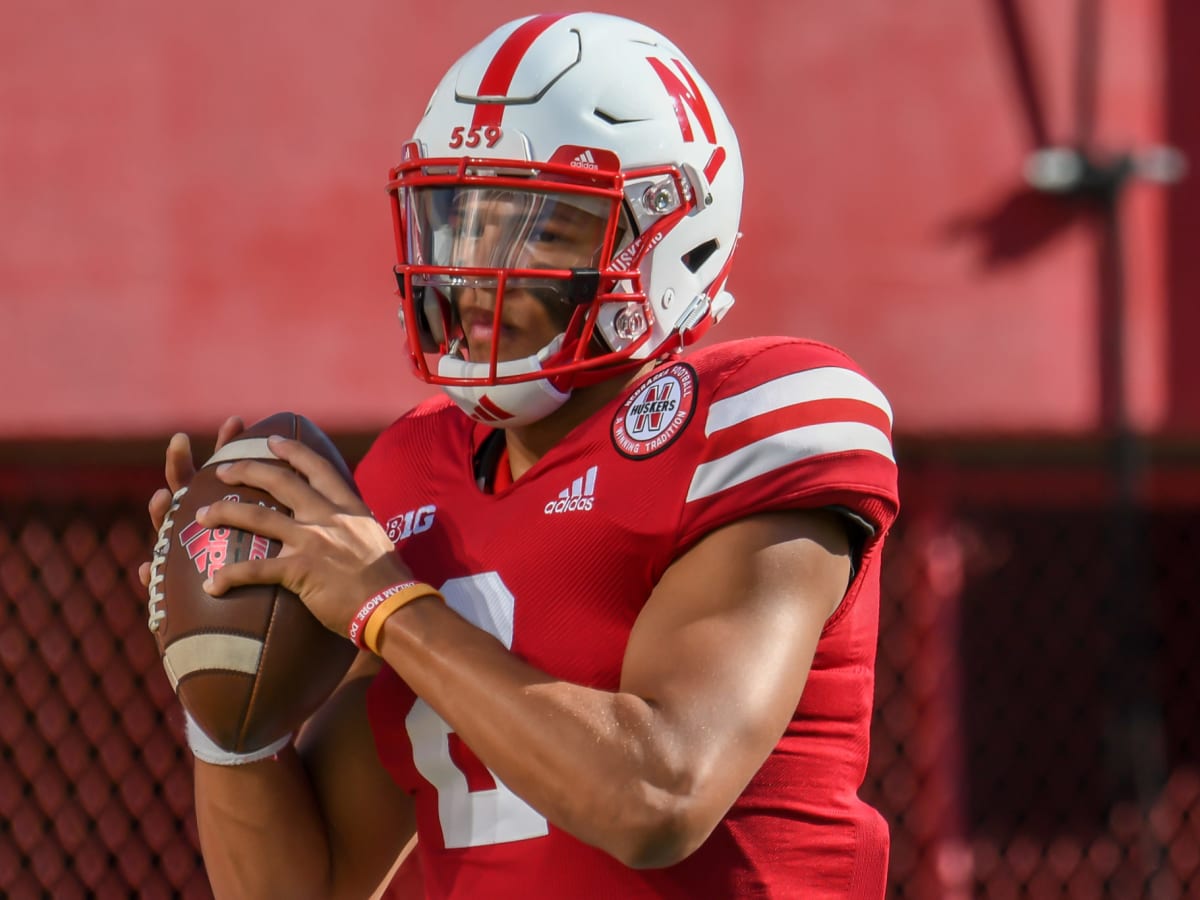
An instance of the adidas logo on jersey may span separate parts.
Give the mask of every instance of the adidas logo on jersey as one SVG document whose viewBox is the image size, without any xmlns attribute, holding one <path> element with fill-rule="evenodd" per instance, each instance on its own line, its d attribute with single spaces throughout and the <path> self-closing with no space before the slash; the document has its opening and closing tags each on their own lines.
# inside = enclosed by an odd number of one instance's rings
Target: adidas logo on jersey
<svg viewBox="0 0 1200 900">
<path fill-rule="evenodd" d="M 591 150 L 585 150 L 573 159 L 570 164 L 572 167 L 598 170 L 599 166 L 596 162 Z"/>
<path fill-rule="evenodd" d="M 592 466 L 587 471 L 584 476 L 574 479 L 570 486 L 559 493 L 558 498 L 547 503 L 544 510 L 546 514 L 562 513 L 576 511 L 590 511 L 593 507 L 598 466 Z"/>
</svg>

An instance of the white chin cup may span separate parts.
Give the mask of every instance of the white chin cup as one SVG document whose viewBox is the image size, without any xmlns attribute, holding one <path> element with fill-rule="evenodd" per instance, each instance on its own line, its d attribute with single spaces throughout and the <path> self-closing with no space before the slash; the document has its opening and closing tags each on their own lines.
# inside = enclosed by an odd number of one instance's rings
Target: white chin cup
<svg viewBox="0 0 1200 900">
<path fill-rule="evenodd" d="M 486 425 L 501 428 L 519 427 L 539 420 L 559 409 L 571 394 L 556 388 L 545 378 L 501 385 L 440 385 L 446 394 L 471 418 Z M 499 363 L 496 375 L 504 377 L 540 371 L 544 362 L 560 350 L 564 338 L 560 335 L 535 355 L 522 359 Z M 463 379 L 487 377 L 491 367 L 485 363 L 472 363 L 447 355 L 441 358 L 438 365 L 438 376 Z"/>
</svg>

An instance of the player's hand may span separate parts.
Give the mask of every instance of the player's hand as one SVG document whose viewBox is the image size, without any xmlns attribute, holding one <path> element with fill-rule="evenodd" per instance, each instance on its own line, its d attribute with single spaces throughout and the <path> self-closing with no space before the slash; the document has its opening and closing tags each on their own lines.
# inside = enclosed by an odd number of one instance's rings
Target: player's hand
<svg viewBox="0 0 1200 900">
<path fill-rule="evenodd" d="M 357 493 L 332 464 L 301 442 L 272 436 L 269 440 L 272 453 L 290 464 L 291 468 L 253 460 L 239 460 L 217 467 L 218 478 L 230 485 L 248 485 L 265 491 L 293 512 L 291 516 L 256 504 L 219 501 L 197 512 L 197 521 L 207 527 L 227 525 L 277 540 L 283 545 L 278 557 L 227 564 L 215 573 L 206 589 L 216 597 L 236 586 L 246 584 L 280 584 L 295 593 L 327 628 L 343 635 L 360 606 L 378 591 L 413 577 L 386 534 Z"/>
<path fill-rule="evenodd" d="M 191 482 L 196 472 L 189 436 L 178 432 L 169 441 L 165 459 L 165 475 L 167 487 L 158 489 L 150 498 L 148 507 L 153 533 L 158 534 L 175 492 Z M 219 448 L 243 431 L 245 426 L 242 418 L 235 416 L 229 418 L 219 427 L 215 448 Z M 148 588 L 151 575 L 151 561 L 145 561 L 139 565 L 138 574 L 143 587 Z"/>
</svg>

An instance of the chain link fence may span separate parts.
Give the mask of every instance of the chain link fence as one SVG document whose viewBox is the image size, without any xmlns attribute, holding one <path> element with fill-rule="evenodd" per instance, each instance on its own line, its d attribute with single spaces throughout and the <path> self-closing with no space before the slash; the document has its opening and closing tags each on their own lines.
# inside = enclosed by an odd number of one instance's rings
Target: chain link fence
<svg viewBox="0 0 1200 900">
<path fill-rule="evenodd" d="M 864 791 L 892 823 L 891 897 L 899 898 L 1200 898 L 1200 668 L 1195 661 L 1200 625 L 1195 555 L 1200 548 L 1200 453 L 1178 452 L 1148 468 L 1138 486 L 1139 504 L 1123 503 L 1100 455 L 1079 450 L 1056 455 L 911 447 L 902 456 L 903 511 L 886 558 L 872 765 Z M 211 897 L 198 848 L 191 796 L 190 760 L 181 740 L 181 719 L 145 624 L 145 605 L 135 569 L 152 544 L 144 503 L 158 483 L 159 461 L 94 465 L 30 463 L 31 448 L 0 448 L 0 811 L 0 896 L 10 898 Z"/>
<path fill-rule="evenodd" d="M 1200 898 L 1200 675 L 1195 650 L 1200 634 L 1200 582 L 1195 561 L 1200 544 L 1200 454 L 1176 451 L 1137 473 L 1113 471 L 1101 447 L 991 453 L 970 447 L 902 464 L 902 500 L 907 503 L 886 563 L 871 776 L 866 789 L 893 823 L 892 896 L 907 898 Z"/>
<path fill-rule="evenodd" d="M 12 467 L 0 469 L 0 896 L 11 898 L 211 897 L 199 855 L 193 812 L 189 758 L 181 740 L 180 716 L 145 623 L 145 606 L 135 569 L 150 547 L 145 503 L 158 481 L 157 469 Z"/>
</svg>

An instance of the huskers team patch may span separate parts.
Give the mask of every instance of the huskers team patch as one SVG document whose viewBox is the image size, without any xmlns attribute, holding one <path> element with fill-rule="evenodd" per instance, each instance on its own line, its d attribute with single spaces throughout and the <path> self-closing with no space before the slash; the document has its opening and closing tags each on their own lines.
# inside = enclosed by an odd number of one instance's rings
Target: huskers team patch
<svg viewBox="0 0 1200 900">
<path fill-rule="evenodd" d="M 634 389 L 614 417 L 611 433 L 615 448 L 623 455 L 632 459 L 648 457 L 660 452 L 676 439 L 686 426 L 694 411 L 696 376 L 695 370 L 687 363 L 676 363 L 651 375 Z"/>
</svg>

